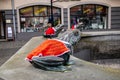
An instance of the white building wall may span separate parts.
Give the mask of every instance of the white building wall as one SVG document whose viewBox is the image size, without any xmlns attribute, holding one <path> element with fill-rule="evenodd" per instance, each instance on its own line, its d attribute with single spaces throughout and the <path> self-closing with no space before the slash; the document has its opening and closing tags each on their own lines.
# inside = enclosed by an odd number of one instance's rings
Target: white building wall
<svg viewBox="0 0 120 80">
<path fill-rule="evenodd" d="M 7 10 L 12 8 L 11 5 L 11 0 L 0 0 L 0 10 L 6 10 L 7 8 Z"/>
<path fill-rule="evenodd" d="M 66 8 L 71 5 L 76 4 L 89 3 L 87 2 L 92 3 L 96 3 L 94 2 L 99 3 L 103 3 L 111 5 L 113 7 L 120 7 L 120 0 L 83 0 L 79 1 L 75 1 L 63 2 L 56 2 L 52 4 L 54 5 L 58 5 L 63 7 Z M 14 0 L 15 2 L 15 8 L 22 6 L 28 5 L 41 4 L 45 5 L 46 4 L 50 4 L 50 0 Z M 11 0 L 0 0 L 0 10 L 7 10 L 5 9 L 9 10 L 7 9 L 12 9 L 11 4 Z"/>
<path fill-rule="evenodd" d="M 49 0 L 15 0 L 15 4 L 16 8 L 27 6 L 34 5 L 50 5 L 50 4 Z"/>
</svg>

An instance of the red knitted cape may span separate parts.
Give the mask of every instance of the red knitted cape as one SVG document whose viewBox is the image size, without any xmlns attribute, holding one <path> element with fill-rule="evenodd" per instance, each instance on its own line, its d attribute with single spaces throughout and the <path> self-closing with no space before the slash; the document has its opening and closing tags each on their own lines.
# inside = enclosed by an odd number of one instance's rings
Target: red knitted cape
<svg viewBox="0 0 120 80">
<path fill-rule="evenodd" d="M 44 56 L 59 56 L 69 51 L 69 50 L 64 43 L 55 39 L 49 39 L 47 40 L 46 40 L 41 44 L 30 52 L 27 56 L 27 59 L 32 60 L 32 57 L 35 56 L 41 56 L 39 55 Z"/>
</svg>

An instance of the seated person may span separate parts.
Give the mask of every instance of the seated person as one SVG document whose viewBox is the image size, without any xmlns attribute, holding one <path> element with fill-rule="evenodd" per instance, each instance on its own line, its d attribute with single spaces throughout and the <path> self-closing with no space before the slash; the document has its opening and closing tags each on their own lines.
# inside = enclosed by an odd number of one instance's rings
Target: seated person
<svg viewBox="0 0 120 80">
<path fill-rule="evenodd" d="M 73 30 L 77 28 L 77 25 L 75 24 L 73 24 L 71 28 Z"/>
<path fill-rule="evenodd" d="M 62 58 L 63 60 L 62 66 L 63 65 L 67 65 L 67 64 L 69 61 L 70 55 L 72 51 L 71 50 L 71 44 L 70 44 L 67 42 L 61 40 L 55 39 L 48 39 L 46 40 L 37 47 L 34 49 L 27 55 L 26 60 L 28 60 L 31 64 L 33 61 L 34 57 L 38 56 L 36 57 L 42 57 L 42 60 L 45 56 L 47 60 L 47 58 L 48 56 L 52 56 L 53 58 L 53 56 L 57 58 L 58 56 L 58 58 Z M 53 65 L 57 65 L 53 62 L 57 62 L 52 60 L 52 62 L 48 61 L 47 62 L 50 62 L 48 63 L 47 64 L 49 65 L 53 63 Z M 40 61 L 38 61 L 40 65 L 44 65 L 45 66 L 43 62 L 42 64 Z M 45 65 L 46 63 L 45 61 Z"/>
<path fill-rule="evenodd" d="M 54 27 L 53 28 L 51 23 L 48 23 L 48 27 L 45 31 L 44 33 L 44 37 L 54 37 L 56 33 L 56 31 Z"/>
</svg>

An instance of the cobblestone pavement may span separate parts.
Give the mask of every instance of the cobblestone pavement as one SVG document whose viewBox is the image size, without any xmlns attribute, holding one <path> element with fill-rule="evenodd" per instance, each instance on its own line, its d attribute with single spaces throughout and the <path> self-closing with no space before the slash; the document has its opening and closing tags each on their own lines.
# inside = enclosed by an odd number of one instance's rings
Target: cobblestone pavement
<svg viewBox="0 0 120 80">
<path fill-rule="evenodd" d="M 29 41 L 32 37 L 39 36 L 41 36 L 43 34 L 39 32 L 33 32 L 31 33 L 17 33 L 15 41 L 4 41 L 0 42 L 0 66 L 5 62 L 16 52 L 24 45 L 25 45 L 25 43 Z"/>
</svg>

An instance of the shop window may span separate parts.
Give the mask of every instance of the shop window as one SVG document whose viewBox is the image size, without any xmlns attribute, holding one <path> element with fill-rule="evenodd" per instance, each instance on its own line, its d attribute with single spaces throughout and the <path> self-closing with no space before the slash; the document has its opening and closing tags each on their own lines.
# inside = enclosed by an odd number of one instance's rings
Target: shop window
<svg viewBox="0 0 120 80">
<path fill-rule="evenodd" d="M 28 8 L 24 8 L 20 10 L 20 16 L 33 16 L 33 8 L 31 7 L 26 7 Z"/>
<path fill-rule="evenodd" d="M 59 8 L 53 7 L 53 16 L 54 20 L 53 18 L 54 22 L 54 26 L 55 26 L 61 23 L 61 9 Z M 51 16 L 51 10 L 49 6 L 48 8 L 48 13 L 49 19 Z"/>
<path fill-rule="evenodd" d="M 53 7 L 53 12 L 54 22 L 54 26 L 55 26 L 61 23 L 61 14 L 60 9 L 54 8 Z"/>
<path fill-rule="evenodd" d="M 95 16 L 96 18 L 95 13 L 95 6 L 93 5 L 83 5 L 83 8 L 84 20 L 85 29 L 92 29 L 92 27 L 96 27 Z"/>
<path fill-rule="evenodd" d="M 96 8 L 96 21 L 98 25 L 98 26 L 101 30 L 102 28 L 106 29 L 107 27 L 107 20 L 108 16 L 107 15 L 108 13 L 106 12 L 108 12 L 106 7 L 104 6 L 97 5 Z"/>
<path fill-rule="evenodd" d="M 61 9 L 56 7 L 53 7 L 53 16 L 56 17 L 60 16 L 61 14 Z M 52 8 L 48 7 L 48 14 L 50 17 L 51 13 L 51 9 Z"/>
<path fill-rule="evenodd" d="M 28 17 L 30 18 L 25 18 L 25 20 L 22 24 L 23 27 L 21 29 L 22 32 L 37 32 L 41 30 L 42 28 L 47 26 L 48 21 L 48 17 Z"/>
<path fill-rule="evenodd" d="M 47 7 L 41 6 L 35 6 L 34 8 L 34 12 L 35 16 L 47 16 Z"/>
<path fill-rule="evenodd" d="M 60 9 L 54 8 L 53 9 L 53 13 L 54 17 L 60 17 Z"/>
<path fill-rule="evenodd" d="M 48 6 L 33 6 L 29 7 L 20 9 L 20 18 L 21 28 L 21 32 L 35 32 L 43 30 L 46 26 L 47 28 L 47 24 L 50 19 L 51 15 L 50 9 L 52 9 Z M 54 26 L 55 26 L 61 23 L 61 9 L 56 7 L 53 7 L 53 12 L 54 22 Z"/>
<path fill-rule="evenodd" d="M 108 10 L 109 9 L 105 6 L 92 4 L 91 4 L 87 4 L 85 5 L 81 5 L 73 7 L 70 9 L 70 13 L 71 27 L 73 25 L 77 25 L 79 29 L 86 30 L 101 29 L 106 29 L 107 27 L 107 21 L 108 15 L 107 17 L 108 12 L 107 14 Z"/>
<path fill-rule="evenodd" d="M 75 6 L 73 9 L 72 7 L 70 11 L 71 15 L 75 16 L 73 15 L 75 15 L 79 17 L 82 16 L 82 6 Z"/>
</svg>

